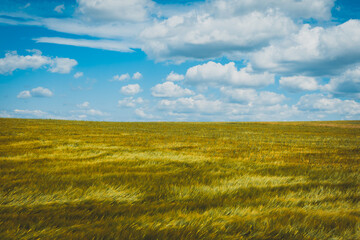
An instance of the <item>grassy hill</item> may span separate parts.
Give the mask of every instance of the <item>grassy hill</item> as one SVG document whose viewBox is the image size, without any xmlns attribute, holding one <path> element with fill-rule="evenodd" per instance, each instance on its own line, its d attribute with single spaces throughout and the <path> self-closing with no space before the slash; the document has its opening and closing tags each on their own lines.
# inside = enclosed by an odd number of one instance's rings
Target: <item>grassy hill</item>
<svg viewBox="0 0 360 240">
<path fill-rule="evenodd" d="M 0 119 L 0 239 L 234 239 L 360 239 L 360 121 L 265 123 L 121 123 L 45 120 Z"/>
</svg>

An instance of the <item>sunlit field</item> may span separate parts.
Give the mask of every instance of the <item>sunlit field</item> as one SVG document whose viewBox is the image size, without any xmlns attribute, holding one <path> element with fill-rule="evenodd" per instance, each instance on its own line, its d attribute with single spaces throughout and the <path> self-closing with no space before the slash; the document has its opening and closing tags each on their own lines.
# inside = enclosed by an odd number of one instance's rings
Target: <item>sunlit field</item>
<svg viewBox="0 0 360 240">
<path fill-rule="evenodd" d="M 121 123 L 44 120 L 0 119 L 0 239 L 360 239 L 360 121 L 276 123 Z"/>
</svg>

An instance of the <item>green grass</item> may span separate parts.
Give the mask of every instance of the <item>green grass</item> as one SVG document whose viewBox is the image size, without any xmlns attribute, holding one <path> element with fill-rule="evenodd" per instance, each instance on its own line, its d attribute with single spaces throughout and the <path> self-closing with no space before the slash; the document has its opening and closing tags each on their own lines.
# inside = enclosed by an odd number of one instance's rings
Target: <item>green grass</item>
<svg viewBox="0 0 360 240">
<path fill-rule="evenodd" d="M 273 123 L 121 123 L 42 120 L 0 119 L 0 239 L 234 239 L 360 239 L 360 121 Z"/>
</svg>

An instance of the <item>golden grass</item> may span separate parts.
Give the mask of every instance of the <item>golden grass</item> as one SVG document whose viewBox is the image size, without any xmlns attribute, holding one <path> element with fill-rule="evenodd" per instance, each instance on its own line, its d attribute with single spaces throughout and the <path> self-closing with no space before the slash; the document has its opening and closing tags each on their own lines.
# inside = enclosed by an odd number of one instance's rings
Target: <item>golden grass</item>
<svg viewBox="0 0 360 240">
<path fill-rule="evenodd" d="M 265 123 L 121 123 L 44 120 L 0 119 L 0 239 L 360 239 L 360 121 Z"/>
</svg>

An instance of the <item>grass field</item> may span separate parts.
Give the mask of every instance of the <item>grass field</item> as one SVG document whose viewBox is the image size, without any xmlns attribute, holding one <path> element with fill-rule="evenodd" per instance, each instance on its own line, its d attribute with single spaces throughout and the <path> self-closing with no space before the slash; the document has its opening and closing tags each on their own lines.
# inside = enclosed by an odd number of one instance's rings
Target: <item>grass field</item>
<svg viewBox="0 0 360 240">
<path fill-rule="evenodd" d="M 360 239 L 360 121 L 276 123 L 123 123 L 41 120 L 0 119 L 0 239 L 319 239 Z"/>
</svg>

